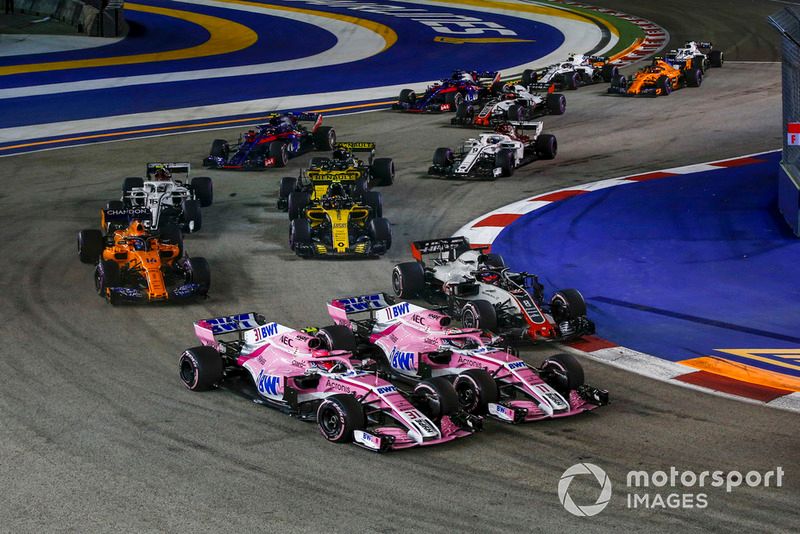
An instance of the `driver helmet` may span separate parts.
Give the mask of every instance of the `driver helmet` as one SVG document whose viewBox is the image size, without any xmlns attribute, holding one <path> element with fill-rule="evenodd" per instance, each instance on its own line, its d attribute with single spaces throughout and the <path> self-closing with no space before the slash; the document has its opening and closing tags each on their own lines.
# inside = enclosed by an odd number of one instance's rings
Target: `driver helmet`
<svg viewBox="0 0 800 534">
<path fill-rule="evenodd" d="M 490 136 L 487 140 L 488 143 L 491 144 L 496 144 L 501 142 L 502 140 L 503 139 L 499 136 Z"/>
<path fill-rule="evenodd" d="M 345 161 L 349 160 L 351 155 L 348 149 L 344 148 L 338 148 L 333 152 L 332 157 L 333 159 L 339 161 Z"/>
<path fill-rule="evenodd" d="M 325 370 L 329 371 L 335 366 L 337 362 L 328 360 L 330 361 L 324 361 L 314 362 L 313 365 Z M 322 349 L 316 349 L 311 351 L 312 358 L 326 358 L 330 356 L 330 351 Z"/>
<path fill-rule="evenodd" d="M 477 272 L 476 277 L 477 281 L 493 285 L 498 283 L 500 279 L 500 274 L 495 271 L 482 271 L 478 273 Z"/>
<path fill-rule="evenodd" d="M 138 220 L 135 220 L 130 223 L 128 230 L 128 234 L 132 236 L 142 236 L 146 234 L 146 231 L 142 222 Z"/>
<path fill-rule="evenodd" d="M 345 187 L 339 182 L 334 180 L 330 185 L 327 191 L 327 197 L 342 197 L 346 196 Z"/>
<path fill-rule="evenodd" d="M 248 142 L 252 142 L 256 139 L 256 134 L 255 130 L 249 130 L 246 134 L 246 141 Z"/>
<path fill-rule="evenodd" d="M 166 167 L 162 166 L 158 166 L 155 171 L 153 176 L 155 181 L 169 181 L 171 178 L 171 173 Z"/>
</svg>

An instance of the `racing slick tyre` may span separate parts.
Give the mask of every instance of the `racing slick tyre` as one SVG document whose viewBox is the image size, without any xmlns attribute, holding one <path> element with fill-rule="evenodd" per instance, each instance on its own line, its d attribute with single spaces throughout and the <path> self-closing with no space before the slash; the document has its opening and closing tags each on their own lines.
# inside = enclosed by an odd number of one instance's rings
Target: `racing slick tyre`
<svg viewBox="0 0 800 534">
<path fill-rule="evenodd" d="M 305 219 L 298 218 L 291 221 L 290 226 L 290 231 L 289 244 L 291 249 L 297 251 L 297 245 L 310 245 L 312 241 L 311 228 L 309 221 Z"/>
<path fill-rule="evenodd" d="M 657 95 L 662 96 L 668 96 L 671 92 L 672 88 L 668 76 L 662 75 L 657 79 L 656 83 Z"/>
<path fill-rule="evenodd" d="M 501 176 L 505 177 L 509 177 L 513 175 L 515 167 L 515 161 L 514 150 L 510 149 L 501 149 L 495 156 L 495 168 L 501 168 Z M 493 173 L 489 179 L 492 180 L 496 179 Z"/>
<path fill-rule="evenodd" d="M 610 84 L 611 84 L 607 92 L 610 94 L 624 94 L 627 89 L 627 79 L 623 76 L 618 74 L 612 78 Z"/>
<path fill-rule="evenodd" d="M 192 199 L 185 199 L 182 203 L 182 218 L 183 226 L 182 230 L 187 233 L 191 233 L 199 231 L 202 226 L 202 217 L 200 209 L 200 202 Z"/>
<path fill-rule="evenodd" d="M 102 253 L 104 246 L 104 242 L 102 234 L 99 230 L 89 229 L 79 231 L 78 236 L 78 249 L 80 261 L 87 264 L 92 264 L 98 261 Z"/>
<path fill-rule="evenodd" d="M 184 252 L 183 245 L 183 236 L 179 226 L 175 224 L 167 224 L 161 229 L 159 238 L 166 244 L 177 245 L 179 248 L 178 258 L 182 257 Z"/>
<path fill-rule="evenodd" d="M 536 140 L 535 145 L 537 155 L 540 159 L 549 160 L 556 158 L 558 147 L 556 137 L 551 134 L 540 134 Z"/>
<path fill-rule="evenodd" d="M 581 365 L 574 356 L 564 353 L 560 353 L 547 358 L 543 363 L 541 369 L 541 376 L 549 385 L 567 399 L 569 398 L 569 392 L 578 388 L 584 384 L 584 373 Z"/>
<path fill-rule="evenodd" d="M 319 329 L 316 335 L 324 348 L 330 351 L 340 351 L 354 352 L 357 348 L 357 340 L 352 330 L 346 326 L 340 325 L 333 325 Z"/>
<path fill-rule="evenodd" d="M 331 160 L 330 158 L 323 156 L 316 156 L 311 158 L 309 165 L 309 167 L 313 168 L 317 168 L 321 167 Z"/>
<path fill-rule="evenodd" d="M 333 127 L 321 126 L 312 134 L 313 144 L 317 150 L 333 150 L 336 143 L 336 134 Z"/>
<path fill-rule="evenodd" d="M 473 300 L 465 303 L 461 311 L 461 321 L 463 326 L 468 329 L 473 328 L 492 331 L 496 329 L 497 325 L 497 316 L 495 308 L 489 301 L 483 300 Z"/>
<path fill-rule="evenodd" d="M 208 346 L 200 346 L 185 350 L 179 359 L 179 374 L 181 381 L 190 391 L 204 391 L 212 389 L 223 379 L 223 359 L 217 350 Z"/>
<path fill-rule="evenodd" d="M 309 201 L 309 193 L 302 191 L 292 191 L 288 197 L 288 214 L 291 221 L 299 218 L 303 215 L 303 212 Z"/>
<path fill-rule="evenodd" d="M 220 157 L 227 161 L 229 155 L 230 149 L 227 141 L 223 139 L 215 139 L 212 143 L 209 153 L 211 157 Z"/>
<path fill-rule="evenodd" d="M 557 115 L 561 115 L 565 113 L 566 107 L 566 99 L 563 94 L 555 93 L 549 93 L 546 98 L 546 107 L 550 114 Z"/>
<path fill-rule="evenodd" d="M 375 186 L 390 186 L 393 184 L 395 176 L 395 166 L 392 158 L 376 158 L 373 162 L 370 168 L 371 175 L 375 181 Z"/>
<path fill-rule="evenodd" d="M 417 97 L 415 91 L 411 89 L 404 89 L 400 91 L 399 99 L 398 97 L 399 102 L 408 104 L 413 105 L 416 101 Z"/>
<path fill-rule="evenodd" d="M 577 72 L 573 71 L 562 74 L 562 86 L 567 90 L 576 90 L 579 85 L 579 77 Z"/>
<path fill-rule="evenodd" d="M 445 102 L 449 107 L 449 111 L 456 111 L 460 105 L 464 103 L 464 95 L 459 92 L 452 92 L 445 95 Z"/>
<path fill-rule="evenodd" d="M 450 167 L 453 163 L 453 151 L 449 148 L 444 147 L 440 147 L 435 150 L 433 157 L 433 165 L 438 167 L 445 168 Z"/>
<path fill-rule="evenodd" d="M 713 50 L 708 53 L 709 67 L 722 67 L 724 62 L 723 52 L 718 50 Z"/>
<path fill-rule="evenodd" d="M 129 177 L 124 179 L 122 189 L 124 195 L 128 193 L 135 188 L 139 188 L 143 187 L 144 182 L 143 178 L 139 177 Z"/>
<path fill-rule="evenodd" d="M 522 74 L 521 83 L 523 86 L 527 86 L 531 84 L 536 82 L 538 78 L 536 71 L 532 69 L 525 69 Z"/>
<path fill-rule="evenodd" d="M 269 156 L 275 161 L 274 166 L 277 168 L 285 167 L 288 163 L 289 157 L 286 143 L 278 141 L 270 143 L 268 150 Z"/>
<path fill-rule="evenodd" d="M 705 58 L 701 55 L 697 55 L 692 58 L 691 65 L 693 69 L 700 70 L 701 73 L 704 73 L 706 69 L 706 62 Z"/>
<path fill-rule="evenodd" d="M 352 442 L 354 430 L 363 430 L 366 425 L 366 418 L 363 407 L 353 395 L 345 394 L 334 394 L 325 399 L 319 406 L 317 410 L 317 421 L 320 432 L 326 440 L 336 443 L 343 443 Z"/>
<path fill-rule="evenodd" d="M 392 272 L 392 285 L 395 295 L 404 298 L 414 298 L 420 295 L 425 289 L 425 274 L 423 265 L 415 261 L 413 262 L 406 262 L 395 265 Z"/>
<path fill-rule="evenodd" d="M 121 210 L 125 209 L 125 206 L 123 201 L 119 200 L 112 200 L 107 202 L 106 207 L 107 210 Z"/>
<path fill-rule="evenodd" d="M 619 76 L 619 70 L 617 66 L 607 64 L 602 66 L 601 72 L 601 76 L 602 80 L 606 83 L 610 83 L 615 77 Z"/>
<path fill-rule="evenodd" d="M 684 75 L 685 75 L 686 84 L 690 87 L 700 87 L 702 83 L 703 77 L 703 72 L 699 69 L 691 68 L 686 70 Z"/>
<path fill-rule="evenodd" d="M 497 82 L 493 82 L 490 86 L 490 94 L 493 96 L 498 96 L 503 93 L 503 88 L 506 82 L 498 81 Z"/>
<path fill-rule="evenodd" d="M 202 257 L 195 257 L 187 259 L 185 263 L 187 277 L 187 281 L 199 284 L 198 295 L 206 295 L 210 289 L 211 279 L 211 274 L 209 265 L 206 259 Z"/>
<path fill-rule="evenodd" d="M 119 267 L 116 262 L 108 260 L 102 260 L 97 265 L 95 272 L 95 286 L 97 291 L 100 296 L 105 298 L 107 295 L 107 289 L 120 286 L 120 272 Z"/>
<path fill-rule="evenodd" d="M 525 111 L 524 107 L 517 104 L 513 104 L 506 110 L 506 120 L 511 121 L 521 121 L 525 119 L 524 114 Z"/>
<path fill-rule="evenodd" d="M 293 177 L 283 177 L 280 181 L 278 199 L 278 208 L 284 210 L 288 209 L 288 198 L 290 194 L 296 190 L 297 183 L 297 179 Z"/>
<path fill-rule="evenodd" d="M 382 196 L 380 192 L 374 191 L 368 191 L 363 194 L 363 200 L 366 205 L 372 209 L 372 213 L 374 218 L 378 218 L 382 217 Z"/>
<path fill-rule="evenodd" d="M 497 383 L 485 369 L 469 369 L 456 376 L 453 382 L 453 386 L 456 392 L 460 408 L 469 413 L 476 415 L 486 415 L 489 403 L 496 403 L 499 398 L 499 391 Z"/>
<path fill-rule="evenodd" d="M 212 205 L 213 201 L 213 183 L 211 177 L 196 177 L 191 180 L 191 188 L 201 207 L 208 207 Z"/>
<path fill-rule="evenodd" d="M 420 382 L 414 389 L 414 396 L 420 410 L 427 416 L 432 419 L 437 420 L 443 416 L 452 414 L 460 408 L 458 396 L 454 387 L 445 377 L 434 377 Z"/>
<path fill-rule="evenodd" d="M 369 224 L 369 233 L 373 241 L 383 243 L 385 248 L 384 253 L 391 248 L 392 240 L 392 235 L 390 223 L 387 219 L 380 217 L 371 220 Z"/>
<path fill-rule="evenodd" d="M 485 267 L 490 268 L 504 269 L 506 266 L 504 259 L 500 254 L 493 253 L 489 253 L 484 255 L 482 259 L 482 263 Z"/>
<path fill-rule="evenodd" d="M 585 316 L 587 312 L 587 308 L 585 300 L 581 293 L 576 289 L 564 289 L 555 293 L 552 297 L 550 302 L 551 310 L 554 320 L 558 323 L 574 319 Z"/>
</svg>

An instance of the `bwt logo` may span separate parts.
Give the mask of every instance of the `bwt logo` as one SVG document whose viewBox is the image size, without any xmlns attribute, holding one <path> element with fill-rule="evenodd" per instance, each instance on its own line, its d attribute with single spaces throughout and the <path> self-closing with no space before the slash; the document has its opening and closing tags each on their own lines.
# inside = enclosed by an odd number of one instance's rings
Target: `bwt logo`
<svg viewBox="0 0 800 534">
<path fill-rule="evenodd" d="M 387 385 L 389 386 L 383 386 L 376 389 L 376 392 L 381 395 L 383 395 L 394 392 L 396 391 L 396 387 L 391 385 Z"/>
<path fill-rule="evenodd" d="M 406 352 L 398 351 L 397 348 L 393 348 L 390 355 L 391 365 L 394 369 L 412 370 L 416 368 L 414 361 L 414 352 Z"/>
<path fill-rule="evenodd" d="M 518 362 L 512 362 L 507 365 L 507 368 L 511 370 L 521 368 L 526 366 L 525 362 L 521 361 L 516 361 Z"/>
<path fill-rule="evenodd" d="M 264 374 L 263 370 L 260 372 L 256 381 L 258 390 L 262 395 L 269 396 L 275 396 L 278 394 L 278 390 L 280 383 L 280 377 Z"/>
<path fill-rule="evenodd" d="M 341 299 L 339 301 L 344 307 L 344 308 L 347 313 L 351 313 L 370 310 L 370 309 L 383 307 L 382 304 L 383 303 L 381 295 L 377 294 L 372 295 L 368 295 L 357 297 Z"/>
<path fill-rule="evenodd" d="M 278 330 L 277 323 L 274 322 L 269 324 L 259 327 L 255 329 L 255 335 L 256 341 L 260 341 L 267 338 L 277 334 Z"/>
<path fill-rule="evenodd" d="M 387 319 L 390 320 L 405 314 L 410 311 L 410 303 L 401 303 L 388 308 L 387 309 Z"/>
</svg>

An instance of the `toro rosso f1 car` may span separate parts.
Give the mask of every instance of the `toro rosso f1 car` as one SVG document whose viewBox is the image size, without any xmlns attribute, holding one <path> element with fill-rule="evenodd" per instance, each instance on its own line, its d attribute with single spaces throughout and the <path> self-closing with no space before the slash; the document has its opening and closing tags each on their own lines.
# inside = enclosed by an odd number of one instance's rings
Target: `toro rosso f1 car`
<svg viewBox="0 0 800 534">
<path fill-rule="evenodd" d="M 110 201 L 107 205 L 107 210 L 126 210 L 130 213 L 147 213 L 140 218 L 147 229 L 157 230 L 169 226 L 177 225 L 186 233 L 199 231 L 202 225 L 201 208 L 210 206 L 213 201 L 213 185 L 210 177 L 194 177 L 189 183 L 190 163 L 148 163 L 146 169 L 146 178 L 134 177 L 125 178 L 122 187 L 122 196 L 120 201 Z M 186 175 L 184 180 L 177 179 L 175 175 Z M 104 221 L 103 225 L 106 232 L 111 230 Z"/>
<path fill-rule="evenodd" d="M 252 385 L 260 402 L 303 420 L 317 422 L 320 433 L 330 442 L 352 443 L 377 452 L 438 444 L 468 436 L 483 426 L 481 418 L 460 412 L 454 389 L 449 382 L 434 379 L 422 382 L 407 395 L 368 368 L 370 363 L 356 360 L 351 352 L 343 350 L 325 350 L 322 340 L 337 339 L 346 328 L 337 326 L 321 329 L 316 336 L 268 321 L 262 315 L 248 313 L 196 321 L 195 332 L 202 345 L 185 350 L 179 359 L 180 379 L 192 391 L 208 390 L 225 383 L 232 383 L 238 376 Z"/>
<path fill-rule="evenodd" d="M 294 217 L 290 213 L 290 218 L 295 218 L 299 215 L 298 206 L 306 204 L 311 201 L 318 201 L 326 194 L 329 186 L 335 181 L 347 183 L 355 200 L 360 200 L 369 205 L 380 206 L 380 194 L 371 192 L 370 187 L 387 186 L 394 184 L 395 168 L 392 158 L 374 158 L 375 142 L 339 142 L 331 157 L 313 157 L 308 171 L 301 171 L 300 178 L 286 177 L 281 179 L 277 204 L 279 210 L 289 210 L 289 199 L 294 194 Z M 364 161 L 354 155 L 358 152 L 369 152 L 368 160 Z M 377 209 L 379 217 L 382 209 Z"/>
<path fill-rule="evenodd" d="M 392 283 L 395 295 L 404 298 L 426 297 L 432 301 L 443 299 L 450 314 L 460 319 L 465 328 L 479 328 L 495 332 L 510 340 L 527 338 L 531 340 L 565 340 L 595 333 L 595 325 L 586 316 L 586 304 L 580 292 L 574 289 L 565 289 L 554 293 L 549 303 L 545 303 L 543 287 L 534 274 L 513 272 L 505 266 L 502 256 L 495 254 L 484 254 L 482 250 L 471 249 L 465 237 L 452 237 L 412 243 L 412 253 L 417 261 L 397 264 L 392 271 Z M 423 257 L 430 254 L 437 255 L 426 263 Z"/>
<path fill-rule="evenodd" d="M 145 229 L 141 221 L 133 219 L 125 229 L 118 229 L 105 236 L 99 230 L 83 230 L 79 232 L 78 241 L 79 256 L 82 262 L 95 264 L 95 282 L 97 293 L 113 305 L 127 301 L 148 302 L 179 300 L 198 296 L 205 297 L 210 287 L 210 271 L 207 261 L 199 256 L 190 258 L 184 254 L 180 231 L 173 226 L 157 234 Z M 106 220 L 112 219 L 117 215 L 106 213 Z"/>
<path fill-rule="evenodd" d="M 312 150 L 332 150 L 336 140 L 335 130 L 331 127 L 321 126 L 323 115 L 314 113 L 285 113 L 270 116 L 268 123 L 258 126 L 242 135 L 237 144 L 231 145 L 226 140 L 218 139 L 213 141 L 209 155 L 203 162 L 203 166 L 221 169 L 256 170 L 272 167 L 285 167 L 291 158 Z M 310 130 L 301 124 L 302 120 L 315 122 Z"/>
<path fill-rule="evenodd" d="M 609 83 L 614 76 L 618 74 L 618 67 L 603 57 L 575 54 L 568 57 L 566 61 L 553 64 L 541 70 L 534 70 L 528 69 L 523 72 L 521 83 L 534 89 L 546 90 L 552 87 L 557 90 L 574 90 L 581 86 L 605 82 Z"/>
<path fill-rule="evenodd" d="M 554 159 L 557 153 L 557 141 L 554 135 L 542 133 L 543 123 L 539 121 L 519 121 L 499 124 L 493 132 L 480 133 L 479 137 L 467 139 L 457 152 L 445 147 L 437 148 L 433 157 L 433 165 L 428 169 L 428 174 L 456 178 L 474 178 L 494 180 L 501 176 L 512 176 L 516 168 L 538 159 Z"/>
<path fill-rule="evenodd" d="M 579 362 L 569 354 L 557 354 L 550 357 L 538 368 L 529 365 L 506 349 L 496 346 L 500 340 L 474 328 L 451 328 L 449 316 L 405 302 L 395 302 L 382 293 L 334 300 L 328 304 L 329 314 L 336 323 L 350 328 L 361 343 L 371 347 L 392 378 L 403 382 L 420 383 L 432 377 L 452 381 L 461 409 L 476 415 L 489 415 L 502 421 L 516 423 L 574 415 L 608 403 L 608 392 L 585 384 L 583 370 Z"/>
<path fill-rule="evenodd" d="M 672 91 L 686 87 L 700 87 L 703 80 L 703 71 L 698 65 L 694 64 L 694 60 L 688 60 L 685 65 L 677 68 L 660 58 L 655 58 L 651 65 L 647 66 L 628 78 L 618 75 L 612 78 L 608 93 L 630 96 L 640 95 L 655 96 L 668 96 Z"/>
<path fill-rule="evenodd" d="M 481 102 L 489 98 L 494 90 L 500 85 L 500 72 L 473 72 L 457 70 L 453 72 L 450 78 L 430 85 L 423 94 L 419 95 L 412 89 L 403 89 L 400 94 L 397 103 L 393 104 L 393 109 L 410 112 L 454 112 L 461 104 Z"/>
</svg>

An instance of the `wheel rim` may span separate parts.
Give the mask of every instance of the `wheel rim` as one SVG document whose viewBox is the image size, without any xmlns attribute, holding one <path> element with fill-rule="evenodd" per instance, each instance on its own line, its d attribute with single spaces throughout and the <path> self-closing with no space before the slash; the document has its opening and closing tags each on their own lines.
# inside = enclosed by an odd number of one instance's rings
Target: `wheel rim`
<svg viewBox="0 0 800 534">
<path fill-rule="evenodd" d="M 195 383 L 197 374 L 195 368 L 187 358 L 182 358 L 180 365 L 180 377 L 186 386 L 191 386 Z"/>
<path fill-rule="evenodd" d="M 559 392 L 564 393 L 568 391 L 569 379 L 568 374 L 565 368 L 556 362 L 548 361 L 546 367 L 552 374 L 555 379 L 551 385 Z"/>
<path fill-rule="evenodd" d="M 342 424 L 338 414 L 333 408 L 332 406 L 326 405 L 321 408 L 319 422 L 321 428 L 326 437 L 331 438 L 337 437 L 341 433 Z"/>
<path fill-rule="evenodd" d="M 463 311 L 462 316 L 462 323 L 465 328 L 477 328 L 477 323 L 478 323 L 477 319 L 471 309 L 468 308 Z"/>
<path fill-rule="evenodd" d="M 402 278 L 398 272 L 395 269 L 392 274 L 392 283 L 393 289 L 396 295 L 401 296 L 403 291 Z"/>
<path fill-rule="evenodd" d="M 456 381 L 455 388 L 460 406 L 467 412 L 472 412 L 476 409 L 479 402 L 479 396 L 473 384 L 466 378 Z"/>
</svg>

